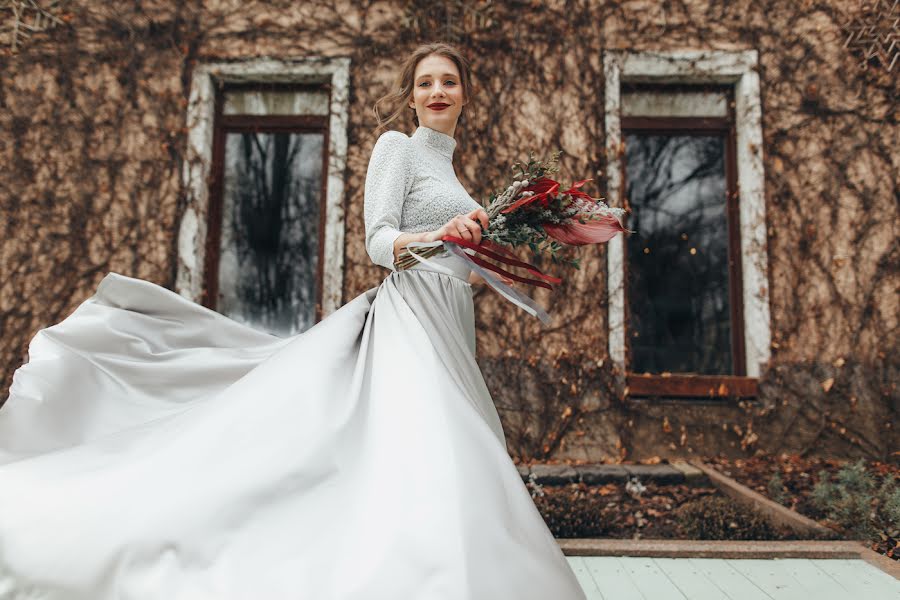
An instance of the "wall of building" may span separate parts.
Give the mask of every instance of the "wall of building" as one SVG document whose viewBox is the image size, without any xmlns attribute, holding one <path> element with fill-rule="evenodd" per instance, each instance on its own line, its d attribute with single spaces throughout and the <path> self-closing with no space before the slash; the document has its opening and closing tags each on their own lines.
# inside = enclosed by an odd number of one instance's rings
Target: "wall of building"
<svg viewBox="0 0 900 600">
<path fill-rule="evenodd" d="M 506 180 L 507 166 L 527 149 L 563 149 L 563 181 L 594 177 L 590 194 L 604 196 L 609 159 L 606 144 L 604 51 L 757 50 L 762 122 L 771 349 L 756 401 L 647 402 L 631 398 L 608 352 L 606 247 L 579 248 L 582 265 L 551 296 L 541 289 L 533 295 L 556 315 L 559 325 L 548 330 L 516 309 L 489 290 L 476 290 L 479 360 L 506 425 L 511 452 L 518 457 L 593 460 L 720 452 L 791 451 L 897 458 L 898 304 L 898 94 L 897 78 L 876 62 L 861 69 L 859 52 L 844 46 L 844 27 L 854 16 L 844 2 L 657 2 L 495 3 L 330 3 L 141 2 L 116 5 L 83 0 L 64 4 L 60 25 L 32 37 L 0 61 L 0 211 L 0 395 L 5 395 L 15 368 L 27 358 L 27 342 L 38 329 L 58 322 L 89 296 L 108 270 L 176 286 L 178 230 L 188 200 L 183 174 L 187 153 L 186 113 L 192 74 L 199 64 L 256 57 L 349 57 L 351 66 L 344 200 L 343 301 L 379 283 L 386 272 L 371 264 L 363 246 L 362 187 L 374 137 L 371 105 L 388 89 L 399 61 L 419 42 L 443 40 L 457 45 L 471 60 L 477 86 L 473 109 L 457 130 L 456 168 L 463 185 L 479 199 Z M 395 127 L 412 133 L 411 119 Z"/>
</svg>

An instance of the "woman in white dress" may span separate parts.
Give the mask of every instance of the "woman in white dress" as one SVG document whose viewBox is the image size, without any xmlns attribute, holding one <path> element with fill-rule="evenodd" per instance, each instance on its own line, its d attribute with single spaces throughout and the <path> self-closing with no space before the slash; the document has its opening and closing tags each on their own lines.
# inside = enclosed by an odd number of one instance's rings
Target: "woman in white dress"
<svg viewBox="0 0 900 600">
<path fill-rule="evenodd" d="M 451 46 L 436 44 L 418 48 L 401 72 L 401 96 L 419 118 L 413 135 L 386 130 L 374 145 L 365 183 L 366 250 L 373 261 L 392 270 L 384 280 L 301 334 L 284 339 L 253 330 L 152 283 L 109 273 L 92 297 L 61 323 L 38 332 L 29 346 L 29 362 L 16 371 L 8 400 L 0 411 L 0 598 L 63 600 L 297 600 L 572 600 L 586 597 L 508 455 L 501 424 L 476 360 L 471 271 L 453 254 L 433 259 L 455 273 L 437 272 L 424 263 L 398 272 L 392 264 L 403 244 L 454 234 L 478 243 L 486 214 L 457 181 L 451 162 L 456 143 L 453 133 L 468 92 L 467 64 Z"/>
</svg>

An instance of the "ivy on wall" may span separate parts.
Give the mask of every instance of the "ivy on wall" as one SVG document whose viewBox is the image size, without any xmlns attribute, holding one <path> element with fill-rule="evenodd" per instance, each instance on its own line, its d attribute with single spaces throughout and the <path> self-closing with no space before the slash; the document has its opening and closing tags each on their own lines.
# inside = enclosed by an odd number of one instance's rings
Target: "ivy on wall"
<svg viewBox="0 0 900 600">
<path fill-rule="evenodd" d="M 16 53 L 23 44 L 35 33 L 45 31 L 57 25 L 61 25 L 71 19 L 71 15 L 63 13 L 66 0 L 47 0 L 43 2 L 38 2 L 34 0 L 0 0 L 0 14 L 3 18 L 0 28 L 0 46 L 6 47 L 10 53 Z"/>
<path fill-rule="evenodd" d="M 873 56 L 860 68 L 861 50 L 844 42 L 856 12 L 841 0 L 778 2 L 771 0 L 566 1 L 354 3 L 214 0 L 31 3 L 0 0 L 1 44 L 8 56 L 0 65 L 0 154 L 7 168 L 0 172 L 0 254 L 4 271 L 0 281 L 0 390 L 6 389 L 35 332 L 66 317 L 110 269 L 172 287 L 175 275 L 177 230 L 186 202 L 181 176 L 187 141 L 185 122 L 192 70 L 197 61 L 220 61 L 262 56 L 349 56 L 351 60 L 349 151 L 347 155 L 345 301 L 374 285 L 385 274 L 370 263 L 363 246 L 362 185 L 373 138 L 372 104 L 387 88 L 401 59 L 420 42 L 441 40 L 456 44 L 471 61 L 477 96 L 456 133 L 459 144 L 454 160 L 460 180 L 477 199 L 508 178 L 506 168 L 528 150 L 563 149 L 561 178 L 594 177 L 592 196 L 605 196 L 603 49 L 757 48 L 760 55 L 773 346 L 771 367 L 761 378 L 761 399 L 694 411 L 670 405 L 637 406 L 628 402 L 621 376 L 607 358 L 605 247 L 573 249 L 581 264 L 552 295 L 539 289 L 534 296 L 554 313 L 558 323 L 546 329 L 533 319 L 505 317 L 511 307 L 487 289 L 476 289 L 479 357 L 517 457 L 545 458 L 583 453 L 628 458 L 659 452 L 707 452 L 733 444 L 736 452 L 777 449 L 866 455 L 882 459 L 900 444 L 892 426 L 900 411 L 896 386 L 898 329 L 900 152 L 897 147 L 900 91 L 895 73 Z M 13 6 L 39 5 L 63 22 L 12 41 L 8 27 Z M 393 127 L 412 132 L 410 119 Z"/>
<path fill-rule="evenodd" d="M 845 25 L 843 29 L 847 36 L 843 46 L 849 48 L 861 59 L 859 64 L 861 68 L 882 67 L 893 73 L 895 67 L 900 68 L 900 0 L 878 0 L 861 3 L 849 24 Z"/>
</svg>

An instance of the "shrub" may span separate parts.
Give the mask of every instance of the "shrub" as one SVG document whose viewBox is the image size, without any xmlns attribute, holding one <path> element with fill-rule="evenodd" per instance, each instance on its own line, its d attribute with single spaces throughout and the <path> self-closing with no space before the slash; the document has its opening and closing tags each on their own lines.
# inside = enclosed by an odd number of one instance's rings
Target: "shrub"
<svg viewBox="0 0 900 600">
<path fill-rule="evenodd" d="M 766 520 L 754 512 L 749 512 L 727 498 L 719 496 L 707 496 L 686 503 L 676 509 L 675 513 L 677 521 L 687 535 L 694 539 L 707 540 L 746 540 L 779 539 L 781 535 Z"/>
<path fill-rule="evenodd" d="M 885 478 L 879 490 L 878 495 L 880 512 L 883 520 L 888 529 L 895 531 L 900 528 L 900 486 L 895 478 L 894 474 L 888 474 Z"/>
<path fill-rule="evenodd" d="M 875 478 L 865 470 L 865 460 L 861 459 L 854 463 L 845 465 L 838 471 L 834 482 L 830 481 L 827 471 L 822 470 L 818 474 L 818 480 L 813 489 L 811 499 L 815 507 L 822 511 L 826 517 L 840 526 L 851 536 L 858 539 L 867 539 L 877 534 L 876 517 L 872 509 L 874 499 L 883 496 L 882 509 L 886 508 L 885 504 L 890 504 L 890 511 L 894 511 L 896 485 L 891 482 L 894 478 L 885 478 L 888 490 L 883 484 L 881 490 L 876 490 Z"/>
<path fill-rule="evenodd" d="M 768 482 L 767 489 L 769 497 L 775 502 L 783 504 L 787 498 L 787 494 L 784 490 L 784 484 L 779 471 L 777 469 L 773 474 Z"/>
<path fill-rule="evenodd" d="M 603 524 L 602 511 L 606 500 L 601 496 L 586 493 L 577 489 L 564 489 L 537 495 L 532 499 L 555 538 L 591 537 L 600 537 L 606 533 L 606 529 Z"/>
</svg>

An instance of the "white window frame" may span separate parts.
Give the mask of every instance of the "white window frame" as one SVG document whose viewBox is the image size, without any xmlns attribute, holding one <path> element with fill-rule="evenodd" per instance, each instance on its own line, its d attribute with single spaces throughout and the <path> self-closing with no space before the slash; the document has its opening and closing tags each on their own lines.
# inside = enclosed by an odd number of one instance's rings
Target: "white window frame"
<svg viewBox="0 0 900 600">
<path fill-rule="evenodd" d="M 769 296 L 760 87 L 757 69 L 759 53 L 755 50 L 731 51 L 714 50 L 702 51 L 689 50 L 652 52 L 620 50 L 611 50 L 604 53 L 605 91 L 605 121 L 608 188 L 607 201 L 610 206 L 623 206 L 621 104 L 621 82 L 688 83 L 726 83 L 734 86 L 736 133 L 736 157 L 739 206 L 746 376 L 757 378 L 770 359 L 771 334 Z M 624 238 L 620 234 L 608 242 L 608 343 L 610 358 L 624 371 L 625 361 Z"/>
<path fill-rule="evenodd" d="M 176 292 L 195 302 L 200 302 L 203 290 L 209 196 L 209 183 L 212 161 L 216 85 L 222 82 L 331 83 L 331 104 L 329 110 L 329 141 L 324 208 L 326 216 L 323 265 L 322 318 L 339 308 L 342 300 L 345 218 L 343 203 L 344 187 L 343 177 L 346 165 L 350 59 L 345 57 L 328 58 L 310 57 L 275 59 L 265 57 L 235 62 L 198 64 L 193 72 L 187 116 L 188 144 L 182 177 L 187 191 L 186 206 L 179 223 Z"/>
</svg>

